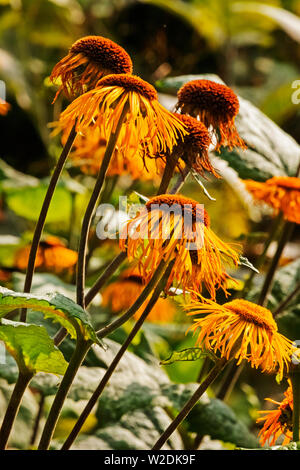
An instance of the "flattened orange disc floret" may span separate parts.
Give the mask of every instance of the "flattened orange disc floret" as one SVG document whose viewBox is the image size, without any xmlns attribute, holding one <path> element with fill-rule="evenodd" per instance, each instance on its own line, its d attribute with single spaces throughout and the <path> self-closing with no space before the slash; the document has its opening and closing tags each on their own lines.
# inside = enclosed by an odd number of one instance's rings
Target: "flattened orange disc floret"
<svg viewBox="0 0 300 470">
<path fill-rule="evenodd" d="M 226 303 L 226 308 L 235 313 L 241 317 L 246 321 L 257 325 L 273 333 L 277 331 L 277 326 L 272 314 L 268 309 L 248 301 L 243 299 L 237 299 L 230 302 Z"/>
<path fill-rule="evenodd" d="M 178 205 L 179 206 L 186 211 L 192 210 L 193 221 L 196 221 L 196 216 L 198 221 L 204 219 L 204 224 L 207 228 L 210 224 L 210 218 L 207 212 L 198 202 L 194 200 L 181 195 L 172 195 L 167 194 L 163 195 L 156 196 L 150 199 L 146 204 L 147 210 L 151 211 L 151 206 L 156 205 L 167 205 L 170 207 Z"/>
<path fill-rule="evenodd" d="M 157 99 L 157 92 L 153 86 L 139 77 L 133 75 L 125 74 L 112 74 L 106 76 L 100 80 L 97 84 L 98 87 L 112 86 L 113 87 L 120 87 L 130 91 L 134 92 L 143 96 L 150 101 Z"/>
</svg>

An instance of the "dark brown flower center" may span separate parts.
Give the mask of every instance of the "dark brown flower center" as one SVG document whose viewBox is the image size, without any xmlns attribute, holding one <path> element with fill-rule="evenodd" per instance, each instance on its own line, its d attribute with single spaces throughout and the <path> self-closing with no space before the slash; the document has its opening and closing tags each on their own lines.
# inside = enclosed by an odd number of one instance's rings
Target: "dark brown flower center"
<svg viewBox="0 0 300 470">
<path fill-rule="evenodd" d="M 178 103 L 179 107 L 186 105 L 194 107 L 208 112 L 221 120 L 226 120 L 234 118 L 237 114 L 239 110 L 239 102 L 237 97 L 233 91 L 229 87 L 209 80 L 193 80 L 182 86 L 178 92 Z"/>
<path fill-rule="evenodd" d="M 76 41 L 72 46 L 70 50 L 70 53 L 78 54 L 79 53 L 83 54 L 96 64 L 112 73 L 132 73 L 132 62 L 130 57 L 126 51 L 121 46 L 106 38 L 99 36 L 87 36 Z"/>
</svg>

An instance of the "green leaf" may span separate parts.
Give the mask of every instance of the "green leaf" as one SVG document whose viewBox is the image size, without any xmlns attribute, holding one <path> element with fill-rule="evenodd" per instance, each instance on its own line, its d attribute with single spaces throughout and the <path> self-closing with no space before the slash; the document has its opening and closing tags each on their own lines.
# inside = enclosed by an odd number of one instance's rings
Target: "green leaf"
<svg viewBox="0 0 300 470">
<path fill-rule="evenodd" d="M 214 355 L 210 352 L 204 350 L 200 348 L 189 348 L 179 351 L 174 351 L 170 356 L 170 357 L 160 362 L 161 365 L 167 365 L 172 364 L 179 361 L 196 361 L 205 357 L 209 357 L 210 359 L 214 361 L 215 359 Z"/>
<path fill-rule="evenodd" d="M 162 432 L 171 423 L 170 410 L 178 412 L 199 385 L 194 383 L 184 384 L 173 384 L 153 358 L 150 364 L 130 352 L 126 352 L 124 356 L 124 367 L 118 367 L 110 380 L 99 401 L 96 413 L 98 423 L 92 435 L 105 442 L 108 449 L 151 449 Z M 194 417 L 193 426 L 197 426 L 197 432 L 207 430 L 214 435 L 215 440 L 223 438 L 228 442 L 249 447 L 258 446 L 257 441 L 249 432 L 246 426 L 240 422 L 227 405 L 222 404 L 221 425 L 213 414 L 218 410 L 213 401 L 205 394 L 199 401 L 200 408 Z M 97 383 L 105 373 L 106 367 L 119 349 L 119 344 L 107 339 L 108 349 L 106 353 L 98 347 L 94 349 L 101 366 L 92 368 L 91 380 L 89 382 L 89 372 L 90 368 L 84 367 L 81 373 L 75 381 L 69 395 L 79 400 L 88 398 L 92 393 Z M 165 448 L 182 448 L 182 442 L 177 431 L 171 437 Z M 73 448 L 89 448 L 89 437 L 82 435 Z"/>
<path fill-rule="evenodd" d="M 35 186 L 19 187 L 16 188 L 15 186 L 5 189 L 6 197 L 6 201 L 9 208 L 18 215 L 32 221 L 36 221 L 38 219 L 42 205 L 48 186 L 48 181 Z M 56 189 L 47 215 L 46 223 L 52 223 L 65 222 L 71 211 L 71 194 L 67 188 L 59 184 Z"/>
<path fill-rule="evenodd" d="M 240 135 L 245 141 L 248 147 L 245 151 L 237 148 L 230 152 L 225 146 L 217 156 L 227 161 L 232 168 L 237 171 L 240 178 L 245 179 L 253 179 L 259 181 L 264 181 L 274 176 L 295 176 L 300 162 L 300 147 L 295 140 L 281 129 L 263 113 L 248 101 L 239 96 L 240 110 L 236 120 L 236 126 Z M 219 83 L 224 83 L 220 78 L 212 75 L 202 74 L 204 75 L 187 75 L 164 79 L 156 83 L 157 87 L 165 93 L 176 94 L 177 90 L 184 84 L 191 80 L 200 79 L 207 79 L 215 81 Z"/>
<path fill-rule="evenodd" d="M 54 345 L 53 340 L 49 337 L 45 328 L 41 326 L 10 321 L 2 318 L 0 325 L 0 340 L 4 342 L 6 348 L 16 361 L 21 372 L 29 371 L 34 374 L 40 371 L 57 375 L 63 375 L 68 365 L 59 349 Z"/>
<path fill-rule="evenodd" d="M 70 299 L 59 293 L 47 294 L 40 296 L 32 294 L 27 294 L 16 292 L 0 287 L 0 317 L 18 308 L 28 308 L 43 313 L 45 318 L 49 318 L 61 324 L 68 332 L 72 338 L 76 338 L 78 331 L 86 340 L 90 340 L 98 344 L 101 344 L 97 336 L 86 311 Z"/>
</svg>

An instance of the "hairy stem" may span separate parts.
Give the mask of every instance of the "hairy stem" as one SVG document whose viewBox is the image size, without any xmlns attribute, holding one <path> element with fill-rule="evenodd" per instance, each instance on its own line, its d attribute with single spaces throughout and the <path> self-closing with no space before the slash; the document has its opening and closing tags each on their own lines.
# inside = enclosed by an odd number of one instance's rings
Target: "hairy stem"
<svg viewBox="0 0 300 470">
<path fill-rule="evenodd" d="M 79 433 L 82 427 L 102 393 L 112 375 L 127 349 L 138 332 L 157 301 L 166 284 L 173 266 L 173 261 L 168 266 L 156 287 L 144 311 L 138 320 L 120 349 L 107 370 L 104 375 L 97 388 L 94 392 L 75 425 L 61 449 L 62 450 L 68 450 L 71 446 Z M 163 270 L 163 265 L 161 271 Z"/>
<path fill-rule="evenodd" d="M 50 444 L 54 432 L 64 403 L 76 374 L 86 355 L 91 346 L 91 341 L 87 341 L 78 336 L 75 350 L 71 358 L 70 362 L 57 392 L 44 427 L 38 448 L 40 450 L 47 450 Z"/>
<path fill-rule="evenodd" d="M 87 243 L 89 231 L 93 215 L 95 211 L 97 203 L 104 181 L 109 165 L 114 150 L 118 139 L 121 128 L 128 110 L 128 102 L 124 107 L 121 115 L 116 127 L 115 132 L 111 134 L 108 142 L 101 166 L 98 175 L 95 186 L 86 210 L 83 221 L 78 253 L 77 272 L 77 303 L 84 308 L 85 306 L 84 294 L 85 282 L 86 261 Z"/>
<path fill-rule="evenodd" d="M 61 174 L 70 151 L 77 134 L 74 125 L 71 131 L 52 175 L 50 181 L 43 203 L 39 217 L 35 228 L 28 261 L 28 265 L 25 279 L 24 288 L 24 293 L 30 292 L 35 266 L 36 257 L 40 242 L 41 237 L 51 201 L 59 178 Z M 25 308 L 21 310 L 20 321 L 26 322 L 27 310 Z"/>
<path fill-rule="evenodd" d="M 34 375 L 29 372 L 24 373 L 20 372 L 7 407 L 5 415 L 2 424 L 0 432 L 0 450 L 5 450 L 8 442 L 9 437 L 13 427 L 17 414 L 19 410 L 22 398 L 27 387 L 33 376 Z"/>
</svg>

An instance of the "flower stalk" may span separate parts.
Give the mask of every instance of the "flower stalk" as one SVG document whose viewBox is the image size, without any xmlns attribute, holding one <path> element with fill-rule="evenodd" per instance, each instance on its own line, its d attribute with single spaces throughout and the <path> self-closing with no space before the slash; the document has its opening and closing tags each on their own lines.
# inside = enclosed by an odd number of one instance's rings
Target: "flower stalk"
<svg viewBox="0 0 300 470">
<path fill-rule="evenodd" d="M 82 427 L 93 408 L 102 394 L 104 389 L 127 349 L 138 332 L 157 301 L 166 284 L 174 263 L 172 260 L 165 270 L 165 271 L 157 285 L 144 311 L 129 334 L 126 340 L 113 360 L 83 411 L 67 439 L 60 450 L 68 450 L 71 446 L 78 435 Z M 166 265 L 166 261 L 162 264 L 160 264 L 160 273 L 161 275 Z"/>
<path fill-rule="evenodd" d="M 78 253 L 77 276 L 77 303 L 84 308 L 85 306 L 84 290 L 85 286 L 86 256 L 88 235 L 92 219 L 100 193 L 102 188 L 109 164 L 115 148 L 124 120 L 129 108 L 128 101 L 124 106 L 114 133 L 113 131 L 110 136 L 99 172 L 94 189 L 89 202 L 83 219 L 81 235 Z"/>
<path fill-rule="evenodd" d="M 24 293 L 30 293 L 32 282 L 35 266 L 36 257 L 40 242 L 45 222 L 58 180 L 61 174 L 68 156 L 77 134 L 74 124 L 66 143 L 62 151 L 53 173 L 51 177 L 50 181 L 41 210 L 35 229 L 32 242 L 28 261 L 28 265 L 24 285 Z M 27 309 L 21 309 L 20 321 L 26 322 L 27 313 Z"/>
<path fill-rule="evenodd" d="M 17 415 L 19 410 L 24 393 L 33 376 L 33 374 L 28 371 L 24 372 L 20 372 L 7 407 L 2 424 L 0 432 L 0 450 L 5 450 L 15 421 Z"/>
</svg>

